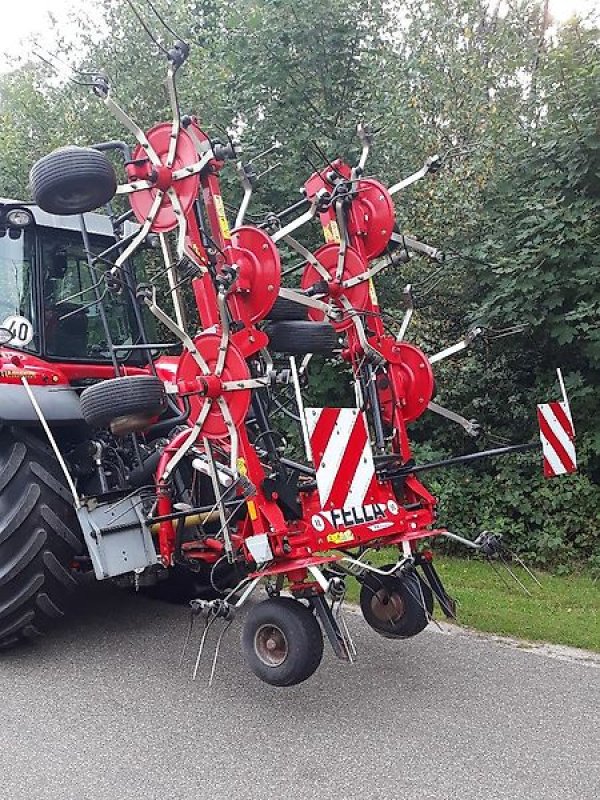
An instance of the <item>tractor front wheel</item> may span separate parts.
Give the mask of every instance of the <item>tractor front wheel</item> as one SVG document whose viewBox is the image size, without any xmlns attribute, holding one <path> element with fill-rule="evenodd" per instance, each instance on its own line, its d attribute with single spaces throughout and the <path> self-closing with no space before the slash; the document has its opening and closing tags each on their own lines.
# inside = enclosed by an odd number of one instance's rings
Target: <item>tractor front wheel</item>
<svg viewBox="0 0 600 800">
<path fill-rule="evenodd" d="M 0 648 L 8 647 L 35 638 L 65 614 L 77 584 L 70 571 L 72 559 L 83 551 L 82 538 L 71 495 L 52 451 L 34 436 L 18 429 L 2 428 L 0 432 Z"/>
<path fill-rule="evenodd" d="M 378 633 L 387 638 L 400 639 L 415 636 L 427 626 L 433 610 L 433 596 L 430 588 L 420 580 L 416 572 L 406 572 L 398 575 L 382 575 L 372 572 L 365 578 L 360 591 L 360 606 L 366 622 Z M 381 568 L 383 572 L 391 568 L 391 564 Z"/>
<path fill-rule="evenodd" d="M 242 650 L 251 670 L 262 680 L 274 686 L 290 686 L 301 683 L 312 675 L 320 664 L 323 654 L 323 634 L 313 611 L 299 601 L 286 597 L 279 597 L 266 600 L 251 608 L 248 613 L 242 635 Z"/>
</svg>

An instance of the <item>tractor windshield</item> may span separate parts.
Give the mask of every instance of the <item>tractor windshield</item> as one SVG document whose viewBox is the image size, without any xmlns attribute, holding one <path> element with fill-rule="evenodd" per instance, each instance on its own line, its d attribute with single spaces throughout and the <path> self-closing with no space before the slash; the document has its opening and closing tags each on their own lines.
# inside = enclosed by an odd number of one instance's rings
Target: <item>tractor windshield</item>
<svg viewBox="0 0 600 800">
<path fill-rule="evenodd" d="M 97 297 L 101 297 L 112 344 L 117 345 L 136 344 L 139 340 L 139 334 L 130 301 L 125 293 L 117 296 L 106 291 L 102 270 L 92 273 L 89 266 L 80 234 L 47 228 L 39 230 L 42 287 L 41 294 L 43 307 L 45 350 L 46 355 L 71 360 L 83 360 L 100 361 L 110 359 L 109 343 Z M 132 358 L 137 361 L 141 356 L 140 352 L 121 350 L 116 353 L 119 359 Z M 92 239 L 91 244 L 94 251 L 99 252 L 107 247 L 110 241 Z"/>
<path fill-rule="evenodd" d="M 32 267 L 35 249 L 35 238 L 32 232 L 14 228 L 0 228 L 0 327 L 11 327 L 16 337 L 15 344 L 25 349 L 32 350 L 39 350 L 39 333 L 33 297 Z"/>
</svg>

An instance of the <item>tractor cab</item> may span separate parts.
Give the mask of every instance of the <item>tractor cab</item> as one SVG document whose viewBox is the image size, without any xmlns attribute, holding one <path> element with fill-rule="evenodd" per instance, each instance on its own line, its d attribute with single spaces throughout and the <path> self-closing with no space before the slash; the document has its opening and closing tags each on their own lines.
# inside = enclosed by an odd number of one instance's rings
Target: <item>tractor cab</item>
<svg viewBox="0 0 600 800">
<path fill-rule="evenodd" d="M 9 200 L 0 200 L 0 328 L 4 329 L 2 343 L 52 362 L 113 365 L 113 357 L 120 363 L 144 364 L 146 355 L 136 347 L 142 340 L 140 321 L 128 292 L 117 294 L 106 292 L 102 266 L 91 263 L 83 240 L 80 216 L 60 216 L 46 213 L 35 205 L 25 205 Z M 111 246 L 115 240 L 112 225 L 108 217 L 97 213 L 84 214 L 84 224 L 90 251 L 96 255 Z M 134 230 L 134 226 L 126 222 L 128 229 Z"/>
</svg>

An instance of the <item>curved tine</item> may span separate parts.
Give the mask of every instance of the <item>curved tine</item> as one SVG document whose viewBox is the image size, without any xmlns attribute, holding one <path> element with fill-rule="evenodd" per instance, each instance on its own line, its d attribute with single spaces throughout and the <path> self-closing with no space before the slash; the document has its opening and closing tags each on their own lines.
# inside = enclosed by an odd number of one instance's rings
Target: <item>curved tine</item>
<svg viewBox="0 0 600 800">
<path fill-rule="evenodd" d="M 208 684 L 209 689 L 212 685 L 215 672 L 221 644 L 224 637 L 227 632 L 231 626 L 233 619 L 230 619 L 226 624 L 219 635 L 215 645 L 215 650 L 209 679 Z"/>
<path fill-rule="evenodd" d="M 508 582 L 502 573 L 498 570 L 493 561 L 491 557 L 487 556 L 486 559 L 496 575 L 501 581 L 508 589 L 512 589 L 512 586 Z"/>
<path fill-rule="evenodd" d="M 59 317 L 59 321 L 62 321 L 85 311 L 92 307 L 96 306 L 102 302 L 106 296 L 109 289 L 105 288 L 101 295 L 92 302 L 81 306 L 74 310 L 63 315 Z"/>
<path fill-rule="evenodd" d="M 527 573 L 535 582 L 540 588 L 544 588 L 542 584 L 537 578 L 533 572 L 529 569 L 525 563 L 517 554 L 510 550 L 507 550 L 512 559 L 516 560 L 517 562 Z"/>
<path fill-rule="evenodd" d="M 337 281 L 341 281 L 344 269 L 347 246 L 346 225 L 343 209 L 343 202 L 341 199 L 336 201 L 335 206 L 336 219 L 340 235 L 340 241 L 336 272 L 335 276 Z"/>
<path fill-rule="evenodd" d="M 68 69 L 73 73 L 80 76 L 95 76 L 101 73 L 105 74 L 103 70 L 98 69 L 88 70 L 82 70 L 75 67 L 52 51 L 38 43 L 34 47 L 32 50 L 33 55 L 34 55 L 52 68 L 57 71 L 56 63 L 60 64 Z M 39 50 L 45 51 L 47 58 L 39 52 Z M 81 84 L 84 85 L 94 85 L 91 83 L 86 83 Z"/>
<path fill-rule="evenodd" d="M 154 5 L 150 0 L 145 0 L 146 4 L 148 5 L 159 21 L 168 32 L 177 39 L 186 44 L 187 44 L 184 38 L 177 33 L 165 20 L 164 18 L 158 11 Z"/>
<path fill-rule="evenodd" d="M 513 579 L 523 590 L 527 595 L 531 597 L 531 593 L 523 583 L 519 579 L 513 571 L 511 570 L 501 552 L 497 553 L 504 567 L 508 573 Z"/>
<path fill-rule="evenodd" d="M 220 289 L 217 296 L 217 301 L 220 312 L 222 326 L 222 330 L 217 361 L 215 367 L 215 375 L 220 378 L 224 368 L 229 342 L 229 337 L 230 331 L 224 291 Z"/>
<path fill-rule="evenodd" d="M 341 626 L 345 640 L 345 645 L 348 652 L 350 662 L 353 663 L 354 659 L 358 656 L 358 652 L 348 626 L 345 614 L 340 606 L 337 617 L 338 626 Z"/>
<path fill-rule="evenodd" d="M 142 243 L 150 231 L 151 227 L 163 201 L 165 194 L 162 190 L 158 190 L 147 217 L 145 221 L 137 235 L 129 244 L 116 260 L 113 269 L 119 269 L 129 257 Z"/>
<path fill-rule="evenodd" d="M 419 589 L 419 593 L 417 596 L 409 586 L 405 584 L 405 586 L 408 592 L 418 603 L 421 607 L 425 614 L 428 622 L 433 622 L 438 628 L 441 632 L 443 630 L 441 626 L 438 621 L 434 619 L 427 609 L 424 598 L 423 589 L 420 581 L 418 576 L 415 572 Z"/>
<path fill-rule="evenodd" d="M 179 668 L 181 668 L 183 664 L 184 659 L 191 636 L 194 624 L 195 616 L 191 611 L 190 615 L 190 619 L 187 631 L 182 650 L 180 655 L 179 664 Z"/>
<path fill-rule="evenodd" d="M 207 618 L 204 630 L 202 635 L 196 660 L 194 668 L 193 673 L 192 679 L 195 680 L 197 675 L 201 658 L 208 633 L 210 629 L 218 617 L 213 615 L 211 619 Z"/>
<path fill-rule="evenodd" d="M 111 98 L 109 93 L 103 98 L 103 102 L 119 122 L 130 131 L 138 142 L 146 152 L 150 161 L 153 165 L 158 167 L 162 166 L 162 162 L 154 149 L 148 140 L 144 132 L 122 108 Z"/>
<path fill-rule="evenodd" d="M 198 418 L 191 429 L 188 437 L 169 461 L 166 466 L 162 476 L 158 479 L 162 483 L 167 481 L 173 471 L 184 457 L 198 438 L 205 421 L 207 417 L 213 402 L 211 398 L 207 398 Z"/>
<path fill-rule="evenodd" d="M 167 194 L 171 202 L 173 209 L 173 211 L 178 220 L 177 258 L 181 259 L 185 252 L 185 244 L 187 233 L 187 221 L 177 194 L 171 186 L 167 191 Z"/>
<path fill-rule="evenodd" d="M 74 299 L 83 295 L 90 291 L 92 291 L 99 287 L 103 283 L 104 279 L 104 275 L 102 274 L 98 281 L 92 284 L 88 287 L 72 294 L 56 302 L 54 306 L 59 306 Z"/>
<path fill-rule="evenodd" d="M 154 44 L 166 55 L 168 55 L 168 50 L 155 38 L 146 22 L 142 16 L 138 11 L 134 5 L 131 0 L 125 0 L 142 26 L 147 35 Z"/>
<path fill-rule="evenodd" d="M 291 236 L 287 235 L 282 238 L 293 250 L 306 259 L 316 270 L 322 278 L 328 282 L 331 280 L 331 276 L 325 268 L 312 252 Z"/>
</svg>

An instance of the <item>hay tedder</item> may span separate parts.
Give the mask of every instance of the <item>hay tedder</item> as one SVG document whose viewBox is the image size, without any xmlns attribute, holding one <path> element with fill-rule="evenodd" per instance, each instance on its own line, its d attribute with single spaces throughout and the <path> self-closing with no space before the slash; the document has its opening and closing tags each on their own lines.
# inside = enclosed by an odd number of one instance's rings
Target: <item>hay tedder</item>
<svg viewBox="0 0 600 800">
<path fill-rule="evenodd" d="M 436 526 L 436 500 L 418 477 L 429 465 L 415 464 L 406 428 L 429 409 L 477 433 L 476 423 L 435 404 L 433 364 L 465 348 L 478 331 L 431 357 L 405 340 L 413 308 L 408 286 L 404 319 L 394 336 L 385 329 L 373 278 L 383 269 L 400 267 L 415 253 L 440 263 L 443 252 L 398 232 L 392 198 L 441 166 L 432 156 L 419 171 L 389 188 L 364 173 L 373 135 L 365 125 L 357 128 L 363 152 L 354 166 L 337 159 L 307 177 L 300 201 L 256 225 L 244 223 L 256 176 L 253 162 L 243 163 L 233 142 L 213 140 L 194 117 L 180 114 L 174 76 L 188 57 L 188 44 L 178 40 L 169 50 L 166 86 L 173 118 L 144 132 L 113 99 L 107 78 L 98 72 L 88 76 L 94 92 L 137 142 L 133 152 L 121 141 L 60 149 L 39 160 L 30 171 L 35 208 L 8 202 L 2 206 L 2 243 L 30 252 L 31 277 L 20 285 L 20 303 L 3 322 L 1 359 L 2 418 L 0 460 L 0 644 L 32 637 L 65 610 L 75 570 L 156 594 L 177 595 L 190 601 L 190 635 L 196 618 L 204 622 L 194 669 L 196 673 L 211 630 L 217 631 L 210 674 L 212 680 L 223 634 L 260 583 L 269 597 L 251 605 L 244 619 L 242 649 L 251 669 L 265 682 L 286 687 L 307 679 L 321 663 L 324 632 L 338 658 L 352 662 L 356 653 L 342 610 L 349 575 L 360 581 L 360 606 L 368 624 L 384 637 L 404 639 L 424 630 L 436 600 L 445 616 L 455 616 L 455 603 L 439 580 L 428 544 L 436 536 L 449 536 L 489 556 L 504 557 L 500 538 L 485 532 L 472 541 Z M 312 354 L 326 355 L 329 368 L 351 376 L 355 404 L 350 408 L 307 407 Z M 218 176 L 229 161 L 234 162 L 245 193 L 231 230 Z M 301 280 L 294 289 L 282 285 L 281 245 L 300 258 Z M 313 251 L 295 236 L 313 221 L 320 223 L 326 244 Z M 370 549 L 395 548 L 394 562 L 377 567 L 367 560 Z M 123 156 L 125 180 L 119 184 L 107 151 Z M 127 195 L 131 210 L 110 212 L 116 196 Z M 533 447 L 527 444 L 469 455 L 467 459 Z M 82 237 L 77 257 L 68 229 L 78 226 Z M 144 274 L 138 256 L 145 249 L 150 255 Z M 168 332 L 168 343 L 152 332 L 157 325 Z M 109 217 L 87 213 L 105 204 Z M 566 402 L 555 413 L 569 417 Z"/>
</svg>

